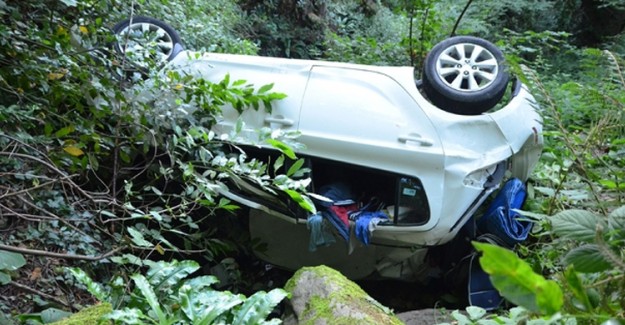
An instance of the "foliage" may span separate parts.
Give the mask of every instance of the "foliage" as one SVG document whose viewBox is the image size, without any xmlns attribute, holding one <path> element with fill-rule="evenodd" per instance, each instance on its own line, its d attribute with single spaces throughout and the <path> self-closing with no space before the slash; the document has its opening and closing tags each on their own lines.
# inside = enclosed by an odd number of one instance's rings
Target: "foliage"
<svg viewBox="0 0 625 325">
<path fill-rule="evenodd" d="M 508 61 L 511 68 L 530 88 L 541 106 L 545 125 L 545 148 L 542 160 L 534 176 L 537 184 L 533 189 L 542 206 L 537 208 L 550 215 L 555 211 L 575 207 L 584 207 L 605 209 L 623 202 L 622 192 L 619 188 L 621 183 L 623 162 L 621 153 L 623 149 L 623 105 L 625 84 L 623 80 L 622 59 L 614 53 L 595 49 L 578 50 L 567 44 L 566 34 L 546 32 L 542 33 L 527 32 L 522 34 L 511 33 Z M 548 62 L 555 56 L 562 62 L 575 62 L 574 69 L 568 69 L 568 65 L 553 65 Z M 542 72 L 550 78 L 542 78 Z"/>
<path fill-rule="evenodd" d="M 465 313 L 456 310 L 451 313 L 452 318 L 456 321 L 452 324 L 463 325 L 504 325 L 527 324 L 539 325 L 560 324 L 568 324 L 572 325 L 576 324 L 575 319 L 564 319 L 559 313 L 547 319 L 536 319 L 530 311 L 522 307 L 514 307 L 507 311 L 504 315 L 500 315 L 489 313 L 481 307 L 470 306 L 465 308 Z M 443 323 L 439 325 L 451 325 L 448 323 Z"/>
<path fill-rule="evenodd" d="M 6 285 L 11 281 L 11 277 L 9 272 L 14 271 L 20 268 L 26 264 L 26 260 L 22 254 L 4 251 L 0 249 L 0 285 Z"/>
<path fill-rule="evenodd" d="M 540 32 L 503 30 L 506 40 L 498 43 L 507 55 L 508 65 L 514 74 L 528 86 L 539 104 L 543 115 L 546 141 L 543 156 L 529 184 L 530 195 L 529 210 L 542 213 L 524 212 L 526 216 L 536 220 L 535 239 L 518 249 L 525 261 L 509 252 L 496 252 L 497 248 L 489 248 L 491 254 L 484 253 L 481 262 L 494 284 L 508 300 L 523 307 L 521 314 L 518 309 L 503 310 L 497 315 L 483 314 L 481 310 L 467 310 L 468 316 L 459 313 L 453 314 L 456 320 L 463 324 L 528 323 L 600 323 L 623 318 L 622 295 L 624 262 L 620 222 L 623 200 L 622 174 L 623 132 L 623 60 L 619 53 L 595 49 L 579 49 L 574 46 L 568 33 L 545 31 Z M 539 297 L 550 297 L 540 308 Z"/>
<path fill-rule="evenodd" d="M 562 306 L 563 300 L 561 291 L 556 282 L 544 279 L 541 275 L 535 273 L 528 264 L 519 258 L 512 252 L 504 248 L 494 245 L 475 242 L 473 244 L 482 255 L 480 259 L 480 264 L 485 272 L 489 274 L 492 282 L 495 287 L 506 299 L 515 304 L 520 305 L 529 310 L 538 313 L 542 315 L 551 316 L 558 312 Z"/>
<path fill-rule="evenodd" d="M 262 1 L 248 0 L 240 2 L 240 6 L 246 12 L 250 28 L 246 31 L 245 36 L 254 39 L 259 43 L 261 55 L 295 58 L 310 58 L 318 56 L 321 50 L 321 45 L 323 38 L 323 32 L 326 28 L 325 21 L 328 6 L 331 1 L 324 0 L 318 1 L 305 0 L 301 1 Z"/>
<path fill-rule="evenodd" d="M 362 1 L 202 0 L 182 1 L 0 0 L 0 165 L 0 243 L 16 247 L 24 247 L 58 255 L 35 257 L 25 254 L 25 264 L 17 259 L 0 269 L 1 282 L 27 285 L 33 293 L 14 295 L 10 285 L 0 286 L 2 313 L 21 313 L 36 321 L 55 313 L 54 308 L 94 302 L 78 289 L 60 287 L 70 281 L 58 266 L 76 258 L 76 265 L 109 284 L 89 287 L 99 300 L 106 297 L 118 307 L 133 302 L 142 305 L 144 316 L 154 320 L 172 306 L 163 302 L 172 297 L 182 299 L 180 288 L 169 290 L 163 298 L 147 276 L 133 277 L 134 296 L 127 296 L 126 285 L 147 257 L 171 258 L 175 254 L 192 254 L 214 267 L 225 264 L 239 286 L 252 278 L 240 274 L 233 252 L 245 253 L 246 237 L 233 231 L 238 207 L 220 195 L 234 182 L 243 178 L 308 210 L 315 208 L 302 193 L 307 180 L 293 180 L 306 172 L 293 153 L 295 134 L 259 129 L 257 142 L 273 146 L 284 155 L 270 165 L 253 160 L 233 144 L 244 127 L 240 122 L 231 134 L 219 135 L 209 131 L 224 104 L 243 109 L 271 109 L 271 102 L 284 96 L 271 91 L 271 85 L 252 85 L 233 76 L 216 84 L 163 69 L 135 70 L 124 57 L 109 49 L 114 40 L 109 28 L 121 20 L 137 14 L 162 18 L 178 30 L 187 48 L 220 52 L 275 55 L 298 58 L 319 58 L 363 63 L 418 66 L 431 46 L 449 35 L 466 1 Z M 623 135 L 625 92 L 622 33 L 599 44 L 600 49 L 576 47 L 591 24 L 584 20 L 579 1 L 507 1 L 473 1 L 456 33 L 473 34 L 495 40 L 505 50 L 510 69 L 529 87 L 543 110 L 546 150 L 530 183 L 529 209 L 540 216 L 534 240 L 519 248 L 528 266 L 513 259 L 524 271 L 529 291 L 551 285 L 541 274 L 558 281 L 565 297 L 561 315 L 590 322 L 622 317 L 623 262 L 619 210 L 624 201 L 625 139 Z M 469 310 L 469 321 L 456 314 L 458 322 L 472 323 L 535 321 L 537 302 L 526 309 L 512 309 L 501 316 L 489 316 L 476 309 Z M 622 9 L 622 1 L 592 1 L 599 9 Z M 502 282 L 525 284 L 513 273 Z M 154 309 L 146 300 L 152 290 L 157 297 Z M 542 307 L 549 314 L 558 306 Z M 64 293 L 60 300 L 52 301 L 59 291 Z"/>
<path fill-rule="evenodd" d="M 558 237 L 557 242 L 569 249 L 562 259 L 565 269 L 562 275 L 562 279 L 570 293 L 568 306 L 569 312 L 599 319 L 622 318 L 623 314 L 622 300 L 625 269 L 625 258 L 623 249 L 625 242 L 625 233 L 623 229 L 625 218 L 625 206 L 614 210 L 606 216 L 601 216 L 585 210 L 568 210 L 562 211 L 549 218 L 552 234 Z"/>
<path fill-rule="evenodd" d="M 87 286 L 88 290 L 97 298 L 106 301 L 112 300 L 116 303 L 112 312 L 104 317 L 112 320 L 116 323 L 131 324 L 143 324 L 147 323 L 166 324 L 180 323 L 199 324 L 225 323 L 230 324 L 277 324 L 281 322 L 276 319 L 265 321 L 276 305 L 280 303 L 288 294 L 282 289 L 275 289 L 269 292 L 259 291 L 247 298 L 243 295 L 213 290 L 209 287 L 218 281 L 216 277 L 210 276 L 187 277 L 199 269 L 199 265 L 193 261 L 174 261 L 168 262 L 146 262 L 148 269 L 145 275 L 135 274 L 131 276 L 134 283 L 134 288 L 130 294 L 124 294 L 125 299 L 120 303 L 108 293 L 104 291 L 102 286 L 89 278 L 82 270 L 75 268 L 70 270 L 81 283 Z"/>
<path fill-rule="evenodd" d="M 18 319 L 22 322 L 33 324 L 44 323 L 42 324 L 47 324 L 56 322 L 61 321 L 71 315 L 69 312 L 55 308 L 49 308 L 37 313 L 23 314 L 19 315 Z"/>
<path fill-rule="evenodd" d="M 493 284 L 507 300 L 521 306 L 530 313 L 525 316 L 537 321 L 537 316 L 549 316 L 548 323 L 556 320 L 602 322 L 624 318 L 622 302 L 625 265 L 624 247 L 625 235 L 623 228 L 625 217 L 625 206 L 614 210 L 605 217 L 585 210 L 570 209 L 562 211 L 552 216 L 524 213 L 544 222 L 549 230 L 548 234 L 554 236 L 554 244 L 565 251 L 558 262 L 563 266 L 550 269 L 551 277 L 558 281 L 548 280 L 533 271 L 530 265 L 511 252 L 499 247 L 485 244 L 475 243 L 476 248 L 484 254 L 479 260 L 483 268 L 489 274 Z M 456 319 L 465 324 L 490 324 L 490 317 L 485 320 L 479 317 L 456 315 Z"/>
<path fill-rule="evenodd" d="M 464 20 L 460 24 L 460 31 L 469 31 L 474 34 L 489 38 L 497 37 L 499 32 L 505 29 L 510 29 L 516 31 L 532 31 L 541 32 L 547 30 L 567 30 L 561 27 L 561 23 L 565 22 L 565 16 L 570 21 L 571 16 L 568 13 L 574 9 L 567 6 L 573 7 L 573 4 L 558 4 L 552 1 L 537 0 L 523 1 L 504 0 L 495 2 L 491 1 L 474 1 L 469 8 Z M 456 1 L 456 5 L 465 5 L 467 1 Z"/>
<path fill-rule="evenodd" d="M 387 6 L 369 4 L 365 5 L 350 1 L 338 1 L 328 6 L 328 23 L 330 27 L 326 32 L 322 56 L 324 59 L 365 64 L 400 66 L 415 66 L 415 71 L 420 71 L 427 52 L 439 41 L 445 38 L 442 23 L 444 10 L 440 9 L 441 1 L 421 0 L 407 1 Z"/>
<path fill-rule="evenodd" d="M 334 4 L 329 8 L 329 19 L 331 28 L 328 29 L 324 46 L 323 58 L 334 61 L 350 62 L 364 64 L 387 65 L 408 65 L 411 60 L 407 49 L 397 45 L 408 36 L 409 23 L 406 16 L 393 14 L 389 8 L 379 7 L 372 13 L 355 2 L 342 1 Z"/>
<path fill-rule="evenodd" d="M 285 96 L 272 91 L 272 85 L 253 85 L 245 81 L 227 78 L 215 83 L 161 68 L 158 62 L 147 62 L 148 69 L 136 71 L 124 56 L 110 50 L 109 44 L 114 40 L 102 17 L 124 16 L 137 8 L 106 1 L 2 1 L 0 7 L 3 20 L 0 55 L 0 164 L 2 199 L 0 207 L 3 229 L 0 240 L 4 245 L 29 248 L 43 257 L 28 257 L 26 265 L 11 274 L 13 280 L 34 289 L 21 300 L 10 302 L 6 296 L 0 299 L 1 312 L 37 311 L 52 306 L 44 300 L 54 300 L 58 283 L 71 282 L 57 267 L 65 259 L 91 261 L 77 264 L 101 278 L 112 278 L 117 284 L 149 255 L 195 254 L 209 265 L 217 265 L 232 252 L 245 249 L 247 243 L 223 224 L 230 223 L 238 207 L 219 194 L 227 190 L 229 180 L 235 177 L 248 177 L 257 181 L 259 186 L 296 198 L 307 208 L 306 200 L 296 195 L 306 186 L 303 181 L 290 179 L 298 172 L 289 170 L 290 175 L 274 173 L 279 179 L 272 178 L 266 165 L 248 157 L 227 141 L 230 135 L 218 136 L 210 130 L 224 106 L 229 105 L 241 112 L 246 109 L 271 110 L 271 103 Z M 294 135 L 265 131 L 258 141 L 270 141 L 295 159 L 285 143 Z M 53 302 L 68 309 L 75 303 L 83 303 L 80 290 L 68 289 L 66 296 Z M 112 259 L 124 264 L 117 270 L 108 268 Z M 185 12 L 199 15 L 201 8 Z M 122 251 L 133 253 L 116 256 Z M 123 284 L 114 289 L 122 292 Z"/>
<path fill-rule="evenodd" d="M 187 48 L 212 52 L 252 54 L 256 54 L 258 49 L 255 43 L 247 39 L 243 39 L 239 35 L 250 29 L 247 19 L 239 7 L 233 1 L 223 0 L 160 0 L 156 1 L 141 1 L 134 7 L 134 11 L 127 6 L 120 8 L 123 16 L 115 16 L 116 21 L 121 21 L 132 14 L 153 17 L 169 22 L 179 34 Z"/>
</svg>

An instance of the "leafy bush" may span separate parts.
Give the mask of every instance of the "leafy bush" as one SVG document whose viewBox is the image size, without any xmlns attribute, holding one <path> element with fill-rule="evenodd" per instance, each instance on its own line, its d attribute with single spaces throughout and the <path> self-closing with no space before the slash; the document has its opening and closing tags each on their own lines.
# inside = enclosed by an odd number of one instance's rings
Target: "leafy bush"
<svg viewBox="0 0 625 325">
<path fill-rule="evenodd" d="M 215 291 L 209 287 L 217 282 L 216 278 L 212 276 L 187 277 L 199 269 L 199 265 L 193 261 L 186 261 L 156 262 L 146 261 L 148 268 L 146 275 L 136 274 L 131 276 L 135 287 L 130 294 L 122 292 L 123 296 L 112 296 L 121 292 L 108 291 L 101 285 L 93 281 L 81 269 L 75 268 L 69 270 L 98 300 L 112 302 L 115 309 L 104 317 L 117 323 L 126 324 L 143 324 L 147 323 L 168 324 L 259 324 L 280 324 L 279 319 L 265 320 L 273 310 L 288 294 L 282 289 L 275 289 L 269 292 L 260 291 L 247 298 L 240 294 L 236 295 L 226 291 Z M 113 284 L 112 287 L 119 287 L 119 284 Z"/>
<path fill-rule="evenodd" d="M 212 52 L 251 54 L 257 54 L 258 46 L 250 40 L 241 38 L 242 34 L 249 29 L 247 18 L 240 9 L 233 1 L 223 0 L 160 0 L 158 1 L 142 1 L 133 9 L 126 5 L 120 9 L 121 15 L 114 16 L 119 21 L 128 18 L 131 14 L 153 17 L 166 21 L 179 32 L 184 44 L 187 48 Z"/>
<path fill-rule="evenodd" d="M 365 64 L 388 65 L 410 65 L 410 58 L 408 50 L 402 46 L 398 46 L 408 35 L 409 22 L 405 16 L 393 14 L 388 8 L 382 7 L 376 8 L 375 13 L 367 13 L 365 9 L 355 2 L 338 2 L 329 8 L 329 18 L 331 28 L 326 32 L 325 49 L 323 53 L 324 59 Z"/>
<path fill-rule="evenodd" d="M 531 313 L 525 313 L 525 319 L 539 318 L 544 324 L 557 323 L 563 320 L 574 321 L 575 319 L 595 323 L 603 323 L 610 320 L 622 319 L 624 315 L 622 302 L 625 274 L 625 255 L 623 255 L 625 244 L 625 205 L 614 210 L 605 217 L 588 211 L 576 209 L 562 211 L 552 216 L 524 213 L 542 223 L 549 230 L 548 235 L 553 236 L 554 244 L 560 247 L 564 253 L 558 267 L 547 270 L 552 278 L 559 281 L 548 280 L 533 271 L 530 265 L 506 249 L 487 244 L 475 243 L 476 248 L 484 254 L 479 260 L 485 272 L 489 274 L 493 284 L 506 299 Z M 474 310 L 470 317 L 455 315 L 459 322 L 470 325 L 485 315 Z M 504 319 L 499 316 L 491 316 L 496 320 L 511 324 L 510 319 Z M 513 314 L 519 317 L 518 310 Z"/>
<path fill-rule="evenodd" d="M 124 56 L 110 50 L 109 45 L 114 39 L 101 16 L 121 16 L 136 9 L 109 2 L 75 1 L 0 1 L 0 13 L 3 19 L 0 55 L 0 94 L 0 186 L 3 197 L 0 210 L 3 226 L 0 241 L 6 248 L 17 252 L 26 249 L 27 263 L 11 275 L 11 286 L 2 290 L 30 289 L 30 295 L 4 295 L 0 300 L 2 312 L 36 311 L 51 306 L 39 296 L 66 308 L 82 303 L 80 290 L 68 289 L 64 299 L 55 298 L 58 284 L 68 280 L 56 267 L 70 260 L 103 279 L 131 272 L 132 263 L 152 255 L 195 254 L 211 266 L 247 244 L 218 226 L 225 219 L 231 219 L 237 207 L 218 193 L 227 189 L 226 181 L 233 177 L 251 177 L 259 180 L 259 185 L 298 199 L 305 184 L 282 175 L 276 180 L 267 175 L 269 168 L 260 162 L 250 160 L 227 141 L 229 135 L 219 136 L 210 131 L 223 105 L 231 105 L 241 112 L 246 109 L 271 109 L 271 103 L 285 96 L 271 91 L 272 85 L 252 85 L 243 80 L 226 79 L 216 83 L 164 70 L 155 62 L 149 62 L 146 71 L 135 71 Z M 264 131 L 259 141 L 269 141 L 294 158 L 292 152 L 281 140 L 292 135 Z M 126 267 L 109 269 L 111 259 L 124 262 Z M 223 33 L 232 43 L 221 45 L 237 47 L 238 41 Z M 202 8 L 179 12 L 199 15 Z M 148 4 L 142 2 L 140 7 L 147 10 Z"/>
<path fill-rule="evenodd" d="M 417 71 L 420 71 L 427 52 L 439 41 L 445 38 L 446 34 L 441 34 L 442 28 L 442 11 L 437 10 L 439 1 L 411 1 L 386 7 L 381 5 L 363 5 L 349 1 L 338 1 L 328 6 L 328 19 L 330 28 L 327 30 L 324 45 L 323 59 L 366 64 L 400 66 L 415 66 Z"/>
</svg>

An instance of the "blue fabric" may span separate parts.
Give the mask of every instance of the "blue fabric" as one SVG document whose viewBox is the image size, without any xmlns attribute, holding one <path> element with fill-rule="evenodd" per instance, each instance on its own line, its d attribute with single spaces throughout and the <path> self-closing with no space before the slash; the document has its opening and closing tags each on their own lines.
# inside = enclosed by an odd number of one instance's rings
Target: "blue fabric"
<svg viewBox="0 0 625 325">
<path fill-rule="evenodd" d="M 479 240 L 502 246 L 512 247 L 518 243 L 524 241 L 528 236 L 533 224 L 529 221 L 519 220 L 522 217 L 513 209 L 520 209 L 524 202 L 527 194 L 525 186 L 521 180 L 514 178 L 507 181 L 497 195 L 485 213 L 477 222 L 478 229 L 483 235 L 478 238 Z M 478 262 L 477 254 L 471 256 L 468 286 L 469 301 L 471 305 L 481 307 L 487 310 L 492 310 L 497 308 L 502 304 L 503 299 L 497 290 L 493 286 L 488 274 L 483 270 Z"/>
<path fill-rule="evenodd" d="M 375 227 L 379 222 L 389 218 L 384 212 L 380 211 L 364 211 L 359 214 L 355 224 L 355 234 L 358 239 L 366 245 L 368 245 L 370 241 L 370 237 L 371 233 Z"/>
<path fill-rule="evenodd" d="M 489 311 L 496 309 L 502 304 L 503 299 L 497 290 L 493 286 L 487 273 L 483 271 L 478 261 L 478 255 L 475 254 L 471 257 L 469 270 L 470 270 L 468 285 L 469 302 L 471 306 L 477 306 Z"/>
<path fill-rule="evenodd" d="M 532 227 L 532 223 L 528 221 L 518 220 L 521 216 L 516 212 L 511 210 L 521 208 L 525 200 L 527 192 L 523 183 L 521 180 L 514 178 L 506 182 L 487 210 L 484 216 L 477 221 L 478 228 L 480 232 L 495 235 L 505 242 L 510 247 L 527 239 L 529 233 Z"/>
<path fill-rule="evenodd" d="M 340 217 L 333 213 L 332 211 L 327 210 L 322 212 L 323 216 L 334 226 L 341 237 L 347 242 L 349 241 L 349 227 L 342 221 Z"/>
<path fill-rule="evenodd" d="M 307 222 L 307 227 L 310 231 L 309 251 L 314 252 L 320 246 L 328 246 L 336 242 L 334 236 L 330 232 L 326 225 L 323 221 L 323 217 L 319 214 L 315 214 L 308 217 Z"/>
<path fill-rule="evenodd" d="M 355 203 L 354 198 L 355 198 L 352 192 L 347 184 L 340 182 L 336 182 L 334 183 L 322 186 L 319 190 L 319 194 L 333 201 L 333 203 L 321 201 L 320 200 L 319 204 L 327 207 L 333 205 L 347 205 Z"/>
<path fill-rule="evenodd" d="M 333 201 L 329 202 L 319 200 L 315 201 L 322 207 L 322 215 L 329 221 L 331 225 L 335 227 L 340 236 L 348 243 L 350 235 L 348 220 L 347 219 L 347 215 L 344 216 L 344 220 L 338 215 L 332 211 L 331 206 L 340 206 L 355 205 L 354 196 L 349 186 L 342 182 L 337 182 L 321 186 L 318 192 L 321 195 Z"/>
</svg>

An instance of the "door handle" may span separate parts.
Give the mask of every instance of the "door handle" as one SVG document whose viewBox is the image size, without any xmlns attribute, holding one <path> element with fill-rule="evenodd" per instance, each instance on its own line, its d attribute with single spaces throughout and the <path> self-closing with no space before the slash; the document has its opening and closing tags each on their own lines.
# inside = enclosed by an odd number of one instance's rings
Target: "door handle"
<svg viewBox="0 0 625 325">
<path fill-rule="evenodd" d="M 428 147 L 433 145 L 433 143 L 431 140 L 421 137 L 419 134 L 411 133 L 407 135 L 402 135 L 398 137 L 398 141 L 402 143 L 413 142 L 419 143 L 421 146 L 425 146 Z"/>
<path fill-rule="evenodd" d="M 267 123 L 270 123 L 281 124 L 285 126 L 293 126 L 294 122 L 293 120 L 284 118 L 284 117 L 279 116 L 277 117 L 267 117 L 263 120 Z"/>
</svg>

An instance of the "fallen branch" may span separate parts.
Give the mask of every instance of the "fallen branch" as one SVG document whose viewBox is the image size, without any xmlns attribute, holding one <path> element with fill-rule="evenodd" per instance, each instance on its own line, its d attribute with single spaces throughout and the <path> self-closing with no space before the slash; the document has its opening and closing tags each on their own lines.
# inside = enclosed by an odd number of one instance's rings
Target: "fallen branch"
<svg viewBox="0 0 625 325">
<path fill-rule="evenodd" d="M 17 247 L 8 245 L 0 244 L 0 250 L 8 251 L 30 255 L 59 258 L 75 260 L 98 261 L 109 257 L 123 250 L 126 247 L 119 247 L 112 250 L 104 254 L 97 256 L 79 255 L 60 253 L 51 252 Z"/>
<path fill-rule="evenodd" d="M 53 301 L 59 304 L 74 310 L 70 304 L 53 296 L 40 291 L 35 289 L 16 282 L 11 280 L 10 284 L 15 287 L 26 292 L 38 295 L 44 298 L 45 299 Z"/>
</svg>

